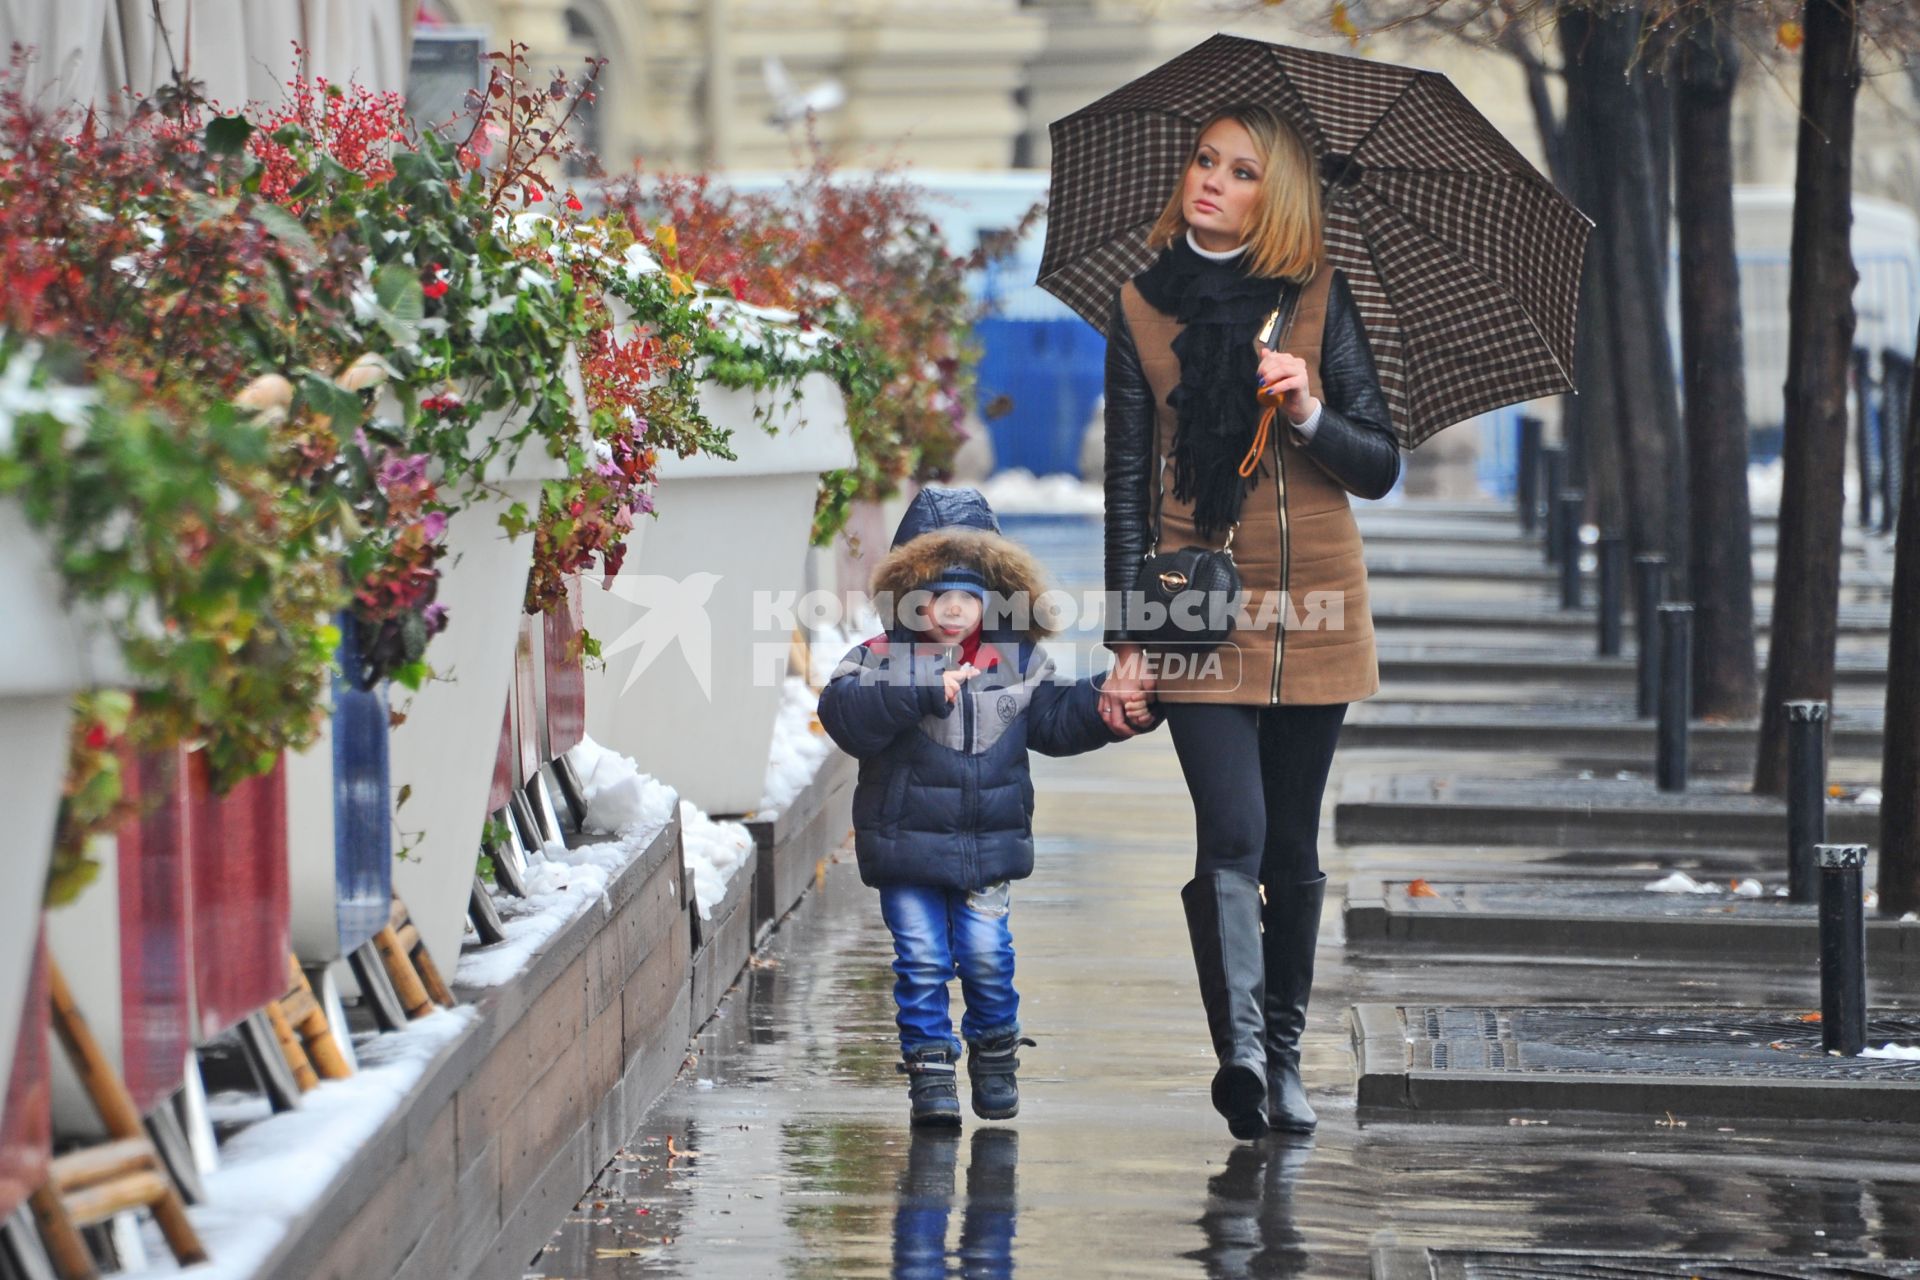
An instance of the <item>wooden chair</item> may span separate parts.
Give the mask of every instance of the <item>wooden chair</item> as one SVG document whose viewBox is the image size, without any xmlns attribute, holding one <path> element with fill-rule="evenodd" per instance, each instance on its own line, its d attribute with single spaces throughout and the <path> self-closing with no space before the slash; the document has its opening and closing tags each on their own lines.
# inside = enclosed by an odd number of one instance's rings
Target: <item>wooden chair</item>
<svg viewBox="0 0 1920 1280">
<path fill-rule="evenodd" d="M 409 1019 L 424 1017 L 437 1006 L 451 1008 L 456 1003 L 423 943 L 402 900 L 396 894 L 392 900 L 389 925 L 374 936 L 374 943 L 382 958 L 390 981 Z"/>
<path fill-rule="evenodd" d="M 345 1079 L 353 1074 L 351 1066 L 342 1052 L 325 1012 L 296 957 L 289 955 L 290 986 L 279 1000 L 269 1004 L 264 1012 L 298 1088 L 303 1093 L 317 1087 L 320 1079 Z"/>
<path fill-rule="evenodd" d="M 61 1280 L 93 1280 L 99 1273 L 79 1229 L 108 1221 L 118 1214 L 142 1207 L 150 1209 L 174 1257 L 182 1267 L 208 1259 L 188 1216 L 180 1191 L 150 1140 L 126 1086 L 93 1037 L 56 962 L 47 960 L 53 1028 L 109 1136 L 106 1142 L 72 1151 L 53 1160 L 48 1181 L 32 1195 L 31 1208 L 46 1252 Z"/>
</svg>

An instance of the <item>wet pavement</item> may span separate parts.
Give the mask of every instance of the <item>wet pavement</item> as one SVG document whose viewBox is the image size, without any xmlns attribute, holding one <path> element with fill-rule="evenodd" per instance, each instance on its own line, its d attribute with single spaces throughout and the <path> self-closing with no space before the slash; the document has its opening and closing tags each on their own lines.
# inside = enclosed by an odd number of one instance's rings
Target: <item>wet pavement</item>
<svg viewBox="0 0 1920 1280">
<path fill-rule="evenodd" d="M 1907 1129 L 1531 1116 L 1472 1124 L 1356 1123 L 1349 1007 L 1357 1002 L 1817 1004 L 1814 974 L 1724 962 L 1590 961 L 1519 955 L 1347 953 L 1340 936 L 1339 889 L 1348 877 L 1515 877 L 1714 863 L 1712 851 L 1617 853 L 1518 847 L 1336 847 L 1323 823 L 1322 856 L 1332 878 L 1303 1069 L 1323 1123 L 1315 1140 L 1235 1144 L 1206 1100 L 1211 1064 L 1177 893 L 1192 868 L 1191 812 L 1166 732 L 1065 762 L 1036 758 L 1038 871 L 1015 889 L 1013 922 L 1025 1027 L 1040 1045 L 1023 1053 L 1023 1115 L 1009 1123 L 969 1122 L 959 1137 L 911 1134 L 892 1023 L 890 945 L 876 905 L 845 854 L 779 933 L 697 1041 L 691 1063 L 528 1273 L 546 1277 L 1366 1277 L 1373 1247 L 1551 1248 L 1811 1258 L 1910 1258 L 1920 1254 L 1920 1171 Z M 1433 753 L 1343 748 L 1328 793 L 1328 818 L 1343 777 L 1385 778 L 1433 767 Z M 1477 772 L 1552 776 L 1560 762 L 1463 758 Z M 1084 568 L 1088 550 L 1076 542 L 1062 556 Z M 1876 1005 L 1900 1006 L 1899 992 L 1874 991 Z"/>
</svg>

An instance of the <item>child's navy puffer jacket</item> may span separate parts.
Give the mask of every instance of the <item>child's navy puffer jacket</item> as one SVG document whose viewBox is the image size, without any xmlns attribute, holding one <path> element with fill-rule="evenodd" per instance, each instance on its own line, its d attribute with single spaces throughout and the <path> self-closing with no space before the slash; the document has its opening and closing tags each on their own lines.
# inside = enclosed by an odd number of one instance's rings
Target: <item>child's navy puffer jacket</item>
<svg viewBox="0 0 1920 1280">
<path fill-rule="evenodd" d="M 832 739 L 861 763 L 853 808 L 858 862 L 863 882 L 872 886 L 907 884 L 968 890 L 1032 874 L 1034 794 L 1026 756 L 1029 748 L 1051 755 L 1072 755 L 1116 741 L 1098 714 L 1098 678 L 1062 684 L 1037 640 L 1046 630 L 1036 624 L 1023 633 L 987 632 L 972 663 L 981 672 L 961 685 L 955 704 L 946 703 L 940 673 L 959 665 L 949 654 L 923 642 L 915 653 L 913 633 L 900 625 L 849 652 L 819 699 L 819 718 Z M 927 488 L 917 494 L 874 577 L 875 595 L 900 597 L 935 580 L 952 564 L 976 569 L 994 593 L 1037 600 L 1045 587 L 1038 565 L 1022 548 L 1000 536 L 992 511 L 978 491 Z"/>
</svg>

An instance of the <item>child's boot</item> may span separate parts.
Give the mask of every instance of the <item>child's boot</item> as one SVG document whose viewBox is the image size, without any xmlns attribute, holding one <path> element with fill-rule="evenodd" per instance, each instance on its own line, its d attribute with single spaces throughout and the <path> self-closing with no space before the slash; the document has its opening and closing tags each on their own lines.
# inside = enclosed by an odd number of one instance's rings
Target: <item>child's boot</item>
<svg viewBox="0 0 1920 1280">
<path fill-rule="evenodd" d="M 977 1116 L 986 1119 L 1002 1120 L 1016 1117 L 1019 1109 L 1019 1095 L 1016 1075 L 1018 1066 L 1017 1050 L 1019 1046 L 1034 1046 L 1035 1042 L 1013 1032 L 999 1037 L 970 1041 L 968 1066 L 972 1092 L 972 1107 Z"/>
<path fill-rule="evenodd" d="M 897 1069 L 908 1076 L 912 1125 L 919 1126 L 957 1127 L 962 1122 L 957 1093 L 956 1063 L 957 1053 L 954 1047 L 946 1045 L 929 1045 L 908 1052 Z"/>
</svg>

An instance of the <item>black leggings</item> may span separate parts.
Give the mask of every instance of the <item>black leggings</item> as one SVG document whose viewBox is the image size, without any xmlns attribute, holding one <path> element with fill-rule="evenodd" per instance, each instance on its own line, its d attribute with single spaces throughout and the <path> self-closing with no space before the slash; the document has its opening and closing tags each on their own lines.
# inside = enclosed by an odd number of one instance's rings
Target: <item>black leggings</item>
<svg viewBox="0 0 1920 1280">
<path fill-rule="evenodd" d="M 1315 879 L 1320 875 L 1317 842 L 1322 796 L 1348 704 L 1247 706 L 1212 703 L 1168 703 L 1162 705 L 1195 809 L 1197 837 L 1196 874 L 1236 870 L 1274 889 Z"/>
</svg>

